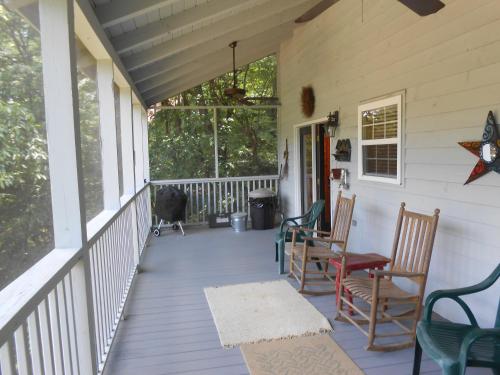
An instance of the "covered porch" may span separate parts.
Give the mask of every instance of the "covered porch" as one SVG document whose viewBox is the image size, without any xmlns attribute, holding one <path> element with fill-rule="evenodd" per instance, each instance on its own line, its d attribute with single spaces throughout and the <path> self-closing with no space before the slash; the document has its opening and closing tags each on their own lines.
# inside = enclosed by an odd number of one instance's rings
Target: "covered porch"
<svg viewBox="0 0 500 375">
<path fill-rule="evenodd" d="M 0 6 L 3 31 L 19 28 L 8 48 L 18 48 L 16 36 L 26 36 L 30 58 L 1 60 L 24 78 L 18 82 L 2 70 L 0 119 L 6 146 L 2 154 L 0 203 L 10 211 L 1 212 L 0 323 L 0 375 L 51 374 L 249 374 L 239 348 L 223 349 L 203 291 L 205 287 L 284 279 L 297 288 L 295 280 L 279 274 L 274 258 L 275 230 L 238 232 L 207 228 L 208 214 L 249 211 L 248 192 L 261 187 L 278 193 L 280 213 L 287 217 L 302 215 L 317 200 L 329 201 L 325 216 L 333 217 L 336 192 L 356 198 L 347 250 L 390 255 L 398 209 L 403 201 L 411 211 L 431 215 L 438 208 L 441 212 L 425 295 L 437 289 L 457 288 L 481 282 L 500 262 L 498 235 L 500 227 L 500 140 L 487 141 L 488 150 L 479 147 L 486 121 L 500 114 L 500 3 L 496 0 L 443 0 L 437 10 L 421 16 L 404 4 L 412 1 L 228 0 L 4 0 Z M 273 157 L 264 173 L 248 172 L 248 153 L 235 153 L 227 164 L 244 161 L 238 175 L 221 164 L 220 114 L 225 112 L 225 128 L 236 127 L 232 112 L 269 111 Z M 365 374 L 411 374 L 414 348 L 386 353 L 365 351 L 366 337 L 350 324 L 335 321 L 335 296 L 306 297 L 333 325 L 332 337 Z M 204 143 L 177 141 L 184 156 L 202 148 L 213 156 L 188 159 L 195 165 L 207 164 L 205 175 L 153 177 L 153 167 L 165 165 L 180 153 L 179 148 L 168 154 L 151 153 L 151 144 L 178 137 L 180 126 L 151 133 L 154 117 L 166 112 L 195 111 L 203 118 Z M 235 79 L 232 97 L 219 93 L 229 103 L 202 103 L 203 83 L 270 55 L 276 56 L 276 76 L 270 78 L 273 96 L 244 95 Z M 158 239 L 152 236 L 151 227 L 159 222 L 152 209 L 158 188 L 173 184 L 187 194 L 185 237 L 167 230 Z M 492 289 L 465 298 L 482 327 L 493 327 L 498 309 L 500 289 L 498 282 Z M 465 322 L 461 308 L 449 301 L 437 305 L 435 311 L 450 321 Z M 420 373 L 439 374 L 439 367 L 424 354 Z M 37 160 L 34 183 L 21 172 L 32 166 L 17 161 Z M 314 106 L 304 111 L 304 87 L 313 91 Z M 18 268 L 8 261 L 19 253 L 31 256 Z M 196 99 L 187 105 L 178 96 L 196 86 L 189 99 Z M 238 41 L 237 61 L 232 60 L 228 45 Z M 11 158 L 13 145 L 32 154 Z M 490 370 L 468 369 L 466 374 L 488 374 Z M 298 20 L 313 8 L 316 16 Z M 26 88 L 10 94 L 9 87 Z M 256 145 L 261 134 L 252 134 Z M 32 235 L 36 224 L 43 229 Z M 12 241 L 25 235 L 26 241 Z"/>
</svg>

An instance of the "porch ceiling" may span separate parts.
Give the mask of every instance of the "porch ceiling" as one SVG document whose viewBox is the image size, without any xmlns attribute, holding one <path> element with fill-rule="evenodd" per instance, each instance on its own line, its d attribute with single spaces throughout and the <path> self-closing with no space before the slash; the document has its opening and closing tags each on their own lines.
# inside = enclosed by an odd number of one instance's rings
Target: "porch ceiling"
<svg viewBox="0 0 500 375">
<path fill-rule="evenodd" d="M 237 65 L 241 66 L 278 51 L 280 43 L 290 36 L 295 26 L 294 20 L 319 2 L 319 0 L 123 0 L 93 0 L 97 17 L 146 104 L 150 105 L 232 70 L 232 54 L 228 44 L 236 39 L 239 43 L 236 55 Z"/>
</svg>

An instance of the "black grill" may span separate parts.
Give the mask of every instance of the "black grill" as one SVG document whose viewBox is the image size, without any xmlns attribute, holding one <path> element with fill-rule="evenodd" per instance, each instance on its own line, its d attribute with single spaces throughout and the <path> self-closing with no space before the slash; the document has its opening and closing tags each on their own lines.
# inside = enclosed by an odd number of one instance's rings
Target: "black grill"
<svg viewBox="0 0 500 375">
<path fill-rule="evenodd" d="M 171 223 L 179 221 L 185 221 L 185 210 L 187 202 L 187 195 L 179 189 L 173 186 L 166 186 L 159 189 L 156 194 L 155 209 L 155 213 L 163 222 Z"/>
</svg>

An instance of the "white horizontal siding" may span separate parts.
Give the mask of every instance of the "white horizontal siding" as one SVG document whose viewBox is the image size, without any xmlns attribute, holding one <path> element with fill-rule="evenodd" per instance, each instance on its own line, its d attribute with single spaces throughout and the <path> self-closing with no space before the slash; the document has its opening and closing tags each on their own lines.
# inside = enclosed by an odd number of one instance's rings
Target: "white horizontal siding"
<svg viewBox="0 0 500 375">
<path fill-rule="evenodd" d="M 340 106 L 340 126 L 337 137 L 351 139 L 353 150 L 351 163 L 331 163 L 349 169 L 351 188 L 349 192 L 358 194 L 354 218 L 358 224 L 352 229 L 349 248 L 354 251 L 378 251 L 389 255 L 399 203 L 405 200 L 409 209 L 429 213 L 437 206 L 442 211 L 427 290 L 465 286 L 483 279 L 500 261 L 500 175 L 493 172 L 469 185 L 462 185 L 478 159 L 460 146 L 456 142 L 480 139 L 488 110 L 493 110 L 500 122 L 500 2 L 496 0 L 447 0 L 445 9 L 434 15 L 422 19 L 394 0 L 373 0 L 364 2 L 346 1 L 339 2 L 314 20 L 297 29 L 291 39 L 282 44 L 279 56 L 279 87 L 281 99 L 279 155 L 283 154 L 286 137 L 290 143 L 289 176 L 281 183 L 284 203 L 290 213 L 295 213 L 294 138 L 293 126 L 306 121 L 300 110 L 300 87 L 311 84 L 315 88 L 316 110 L 312 118 L 320 118 Z M 357 106 L 362 101 L 405 89 L 405 109 L 403 147 L 403 185 L 396 186 L 357 180 Z M 500 284 L 486 293 L 468 298 L 481 322 L 492 324 L 500 295 Z M 451 319 L 463 320 L 463 316 L 453 304 L 438 304 L 438 311 Z"/>
</svg>

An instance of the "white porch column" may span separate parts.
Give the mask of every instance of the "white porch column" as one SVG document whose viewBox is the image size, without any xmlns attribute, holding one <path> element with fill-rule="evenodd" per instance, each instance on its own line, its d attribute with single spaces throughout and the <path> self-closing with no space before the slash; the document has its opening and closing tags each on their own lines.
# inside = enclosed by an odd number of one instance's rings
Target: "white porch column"
<svg viewBox="0 0 500 375">
<path fill-rule="evenodd" d="M 135 181 L 136 191 L 140 190 L 144 185 L 144 173 L 143 168 L 144 164 L 143 157 L 143 139 L 142 132 L 143 134 L 142 123 L 142 107 L 138 104 L 133 104 L 133 126 L 134 148 Z"/>
<path fill-rule="evenodd" d="M 148 136 L 148 122 L 147 115 L 146 111 L 143 111 L 142 115 L 143 143 L 143 171 L 144 179 L 145 179 L 149 182 L 150 178 L 149 161 Z"/>
<path fill-rule="evenodd" d="M 122 155 L 123 185 L 124 198 L 127 200 L 132 198 L 135 193 L 135 185 L 134 146 L 133 122 L 132 99 L 132 93 L 130 87 L 120 87 L 120 103 L 121 133 Z M 131 203 L 132 227 L 131 225 L 132 234 L 132 241 L 134 248 L 134 261 L 135 265 L 139 265 L 140 257 L 138 239 L 137 214 L 135 200 Z"/>
<path fill-rule="evenodd" d="M 148 123 L 147 112 L 143 110 L 143 119 L 142 123 L 143 127 L 143 172 L 144 178 L 148 183 L 150 180 L 150 176 L 149 155 L 149 148 L 148 143 L 149 145 L 148 132 Z M 150 213 L 152 212 L 151 207 L 151 192 L 149 189 L 147 197 L 147 202 L 148 212 Z M 148 217 L 148 221 L 150 228 L 152 225 L 152 217 L 151 213 Z"/>
<path fill-rule="evenodd" d="M 132 116 L 132 106 L 131 87 L 120 87 L 120 107 L 121 129 L 122 160 L 123 180 L 123 189 L 124 195 L 130 196 L 134 195 L 135 190 L 134 173 L 134 155 L 133 157 L 134 150 L 133 139 Z"/>
<path fill-rule="evenodd" d="M 55 247 L 61 249 L 84 248 L 82 258 L 73 269 L 71 274 L 74 299 L 74 318 L 78 343 L 78 366 L 81 374 L 96 374 L 96 359 L 92 294 L 88 252 L 85 248 L 87 239 L 81 163 L 81 151 L 76 66 L 73 0 L 39 0 L 41 44 L 43 67 L 44 97 L 48 146 L 53 222 Z"/>
<path fill-rule="evenodd" d="M 118 210 L 120 207 L 120 202 L 118 164 L 115 116 L 115 108 L 113 86 L 113 65 L 112 60 L 97 60 L 97 77 L 99 104 L 100 122 L 101 145 L 102 165 L 104 209 L 111 210 Z"/>
</svg>

